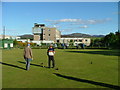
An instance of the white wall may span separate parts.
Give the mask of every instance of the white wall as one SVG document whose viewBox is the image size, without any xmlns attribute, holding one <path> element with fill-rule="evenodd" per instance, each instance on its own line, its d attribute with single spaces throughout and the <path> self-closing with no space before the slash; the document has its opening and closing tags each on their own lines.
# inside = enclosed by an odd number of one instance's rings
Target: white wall
<svg viewBox="0 0 120 90">
<path fill-rule="evenodd" d="M 90 38 L 57 38 L 55 39 L 60 41 L 60 43 L 69 43 L 70 40 L 73 40 L 74 43 L 74 45 L 83 43 L 87 46 L 89 46 L 91 42 Z M 74 41 L 75 40 L 82 40 L 82 42 L 78 41 Z"/>
</svg>

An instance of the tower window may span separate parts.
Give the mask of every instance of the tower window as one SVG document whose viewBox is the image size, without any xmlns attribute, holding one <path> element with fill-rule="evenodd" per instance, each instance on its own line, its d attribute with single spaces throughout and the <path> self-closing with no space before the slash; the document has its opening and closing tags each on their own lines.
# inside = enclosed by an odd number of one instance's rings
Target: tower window
<svg viewBox="0 0 120 90">
<path fill-rule="evenodd" d="M 59 43 L 59 40 L 56 41 Z"/>
<path fill-rule="evenodd" d="M 78 40 L 74 40 L 74 42 L 76 41 Z"/>
<path fill-rule="evenodd" d="M 82 42 L 82 40 L 79 40 L 79 42 Z"/>
</svg>

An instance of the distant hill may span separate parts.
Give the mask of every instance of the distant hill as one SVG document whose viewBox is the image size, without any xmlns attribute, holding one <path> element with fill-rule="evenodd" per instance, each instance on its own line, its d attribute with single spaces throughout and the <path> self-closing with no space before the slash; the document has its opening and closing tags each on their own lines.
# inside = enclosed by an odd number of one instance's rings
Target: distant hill
<svg viewBox="0 0 120 90">
<path fill-rule="evenodd" d="M 62 38 L 93 38 L 104 37 L 104 35 L 92 35 L 79 33 L 73 33 L 71 34 L 61 35 Z M 25 34 L 25 35 L 18 36 L 22 38 L 20 39 L 29 39 L 33 40 L 33 35 L 29 34 Z"/>
<path fill-rule="evenodd" d="M 87 37 L 85 38 L 89 37 L 93 37 L 92 36 L 88 34 L 76 33 L 71 33 L 73 34 L 61 35 L 62 38 L 78 38 L 85 37 L 83 38 Z"/>
<path fill-rule="evenodd" d="M 25 35 L 18 36 L 22 38 L 20 39 L 29 39 L 33 40 L 33 35 L 29 34 L 25 34 Z"/>
<path fill-rule="evenodd" d="M 86 38 L 99 37 L 104 37 L 104 35 L 92 35 L 79 33 L 71 33 L 73 34 L 61 35 L 62 38 Z"/>
<path fill-rule="evenodd" d="M 106 35 L 92 35 L 92 37 L 104 37 Z"/>
</svg>

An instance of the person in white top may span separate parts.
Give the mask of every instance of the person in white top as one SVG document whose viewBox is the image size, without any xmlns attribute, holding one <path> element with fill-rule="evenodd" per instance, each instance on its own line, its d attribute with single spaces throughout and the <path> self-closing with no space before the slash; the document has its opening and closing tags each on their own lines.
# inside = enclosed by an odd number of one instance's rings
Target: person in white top
<svg viewBox="0 0 120 90">
<path fill-rule="evenodd" d="M 52 67 L 53 69 L 55 66 L 55 62 L 54 57 L 55 51 L 53 47 L 52 46 L 51 44 L 47 51 L 48 59 L 48 68 L 52 68 L 50 66 L 51 66 L 51 60 L 52 62 Z"/>
</svg>

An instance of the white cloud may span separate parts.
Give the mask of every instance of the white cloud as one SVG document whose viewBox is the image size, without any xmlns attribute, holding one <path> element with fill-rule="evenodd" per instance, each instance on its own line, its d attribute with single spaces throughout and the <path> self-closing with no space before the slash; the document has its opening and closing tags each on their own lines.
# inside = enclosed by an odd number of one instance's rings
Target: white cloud
<svg viewBox="0 0 120 90">
<path fill-rule="evenodd" d="M 86 19 L 85 24 L 98 24 L 107 22 L 113 20 L 111 18 L 107 18 L 105 19 L 93 19 L 87 20 Z"/>
<path fill-rule="evenodd" d="M 53 25 L 49 25 L 46 27 L 55 28 L 60 28 L 60 26 L 52 24 Z"/>
<path fill-rule="evenodd" d="M 58 24 L 64 22 L 82 22 L 82 20 L 80 19 L 65 19 L 55 20 L 51 20 L 47 19 L 46 21 L 51 22 L 53 22 L 53 24 Z"/>
<path fill-rule="evenodd" d="M 79 19 L 60 19 L 62 20 L 58 20 L 58 22 L 81 22 L 83 20 Z"/>
<path fill-rule="evenodd" d="M 116 12 L 113 12 L 113 14 L 118 15 L 120 14 L 120 11 Z"/>
<path fill-rule="evenodd" d="M 70 32 L 74 29 L 61 29 L 63 30 L 59 30 L 62 32 Z"/>
<path fill-rule="evenodd" d="M 70 25 L 74 25 L 85 24 L 98 24 L 107 22 L 111 20 L 111 18 L 108 18 L 104 19 L 91 19 L 87 20 L 77 19 L 67 19 L 53 20 L 47 20 L 45 21 L 52 22 L 52 24 L 57 24 L 62 23 L 66 22 L 64 23 L 68 23 L 68 22 L 72 24 Z"/>
<path fill-rule="evenodd" d="M 88 28 L 88 26 L 86 25 L 82 26 L 79 27 L 81 28 Z"/>
<path fill-rule="evenodd" d="M 70 32 L 76 29 L 84 28 L 82 29 L 87 28 L 88 28 L 88 26 L 92 24 L 92 25 L 105 23 L 111 21 L 112 19 L 111 18 L 99 19 L 90 19 L 86 20 L 80 19 L 73 19 L 69 18 L 67 19 L 66 17 L 65 19 L 53 20 L 46 20 L 47 22 L 51 24 L 52 27 L 60 28 L 58 29 L 62 32 Z M 62 29 L 65 28 L 67 29 Z"/>
<path fill-rule="evenodd" d="M 89 24 L 94 24 L 98 22 L 95 20 L 87 20 L 88 25 Z"/>
</svg>

